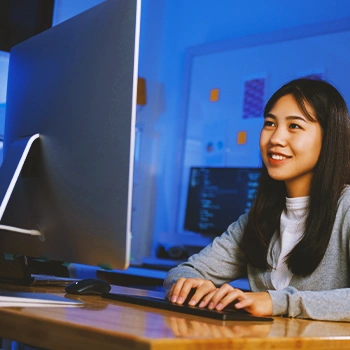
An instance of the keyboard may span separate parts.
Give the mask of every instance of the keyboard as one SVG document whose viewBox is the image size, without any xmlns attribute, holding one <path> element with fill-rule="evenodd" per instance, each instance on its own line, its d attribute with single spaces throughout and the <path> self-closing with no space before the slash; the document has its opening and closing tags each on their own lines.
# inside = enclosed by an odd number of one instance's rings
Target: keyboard
<svg viewBox="0 0 350 350">
<path fill-rule="evenodd" d="M 219 320 L 224 321 L 244 321 L 267 322 L 272 322 L 274 318 L 266 317 L 262 317 L 254 316 L 243 310 L 229 309 L 225 309 L 221 311 L 217 310 L 211 310 L 207 308 L 201 308 L 194 306 L 173 304 L 166 299 L 144 296 L 117 293 L 111 292 L 113 293 L 106 293 L 102 294 L 103 298 L 129 303 L 170 311 L 171 311 Z"/>
</svg>

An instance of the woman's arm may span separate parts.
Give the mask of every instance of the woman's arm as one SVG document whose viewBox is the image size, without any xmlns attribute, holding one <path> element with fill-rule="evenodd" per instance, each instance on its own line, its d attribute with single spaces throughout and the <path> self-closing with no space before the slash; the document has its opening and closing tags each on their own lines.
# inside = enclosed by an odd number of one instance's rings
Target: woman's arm
<svg viewBox="0 0 350 350">
<path fill-rule="evenodd" d="M 293 287 L 287 287 L 284 289 L 279 291 L 271 290 L 268 291 L 272 300 L 273 310 L 271 315 L 283 315 L 291 317 L 308 318 L 317 320 L 340 321 L 350 321 L 350 289 L 348 288 L 323 291 L 299 291 Z"/>
<path fill-rule="evenodd" d="M 247 263 L 243 252 L 240 246 L 240 242 L 243 234 L 247 219 L 247 215 L 242 215 L 237 222 L 233 223 L 224 234 L 219 237 L 215 238 L 213 242 L 199 253 L 190 257 L 187 262 L 181 264 L 177 267 L 169 271 L 164 282 L 165 295 L 168 295 L 172 287 L 180 278 L 201 279 L 211 281 L 213 286 L 220 286 L 225 283 L 243 277 L 247 276 Z"/>
</svg>

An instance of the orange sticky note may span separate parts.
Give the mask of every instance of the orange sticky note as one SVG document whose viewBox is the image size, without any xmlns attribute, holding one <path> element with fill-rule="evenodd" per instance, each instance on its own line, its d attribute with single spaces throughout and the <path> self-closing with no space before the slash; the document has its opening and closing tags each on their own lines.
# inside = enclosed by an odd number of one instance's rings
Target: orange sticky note
<svg viewBox="0 0 350 350">
<path fill-rule="evenodd" d="M 215 102 L 219 100 L 219 89 L 217 88 L 213 88 L 215 89 L 211 89 L 210 94 L 210 100 L 211 102 Z"/>
<path fill-rule="evenodd" d="M 240 131 L 239 133 L 238 131 L 237 138 L 237 144 L 241 145 L 246 143 L 247 141 L 247 132 L 245 131 Z"/>
</svg>

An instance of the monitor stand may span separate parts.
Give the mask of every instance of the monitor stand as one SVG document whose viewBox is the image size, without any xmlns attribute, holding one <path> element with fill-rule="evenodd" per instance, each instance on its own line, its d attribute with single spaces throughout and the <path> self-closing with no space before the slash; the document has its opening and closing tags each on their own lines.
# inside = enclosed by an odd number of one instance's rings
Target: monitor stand
<svg viewBox="0 0 350 350">
<path fill-rule="evenodd" d="M 16 140 L 11 146 L 7 152 L 0 169 L 0 223 L 16 183 L 23 168 L 25 162 L 33 145 L 38 142 L 40 135 L 36 134 L 31 136 L 26 137 Z M 0 282 L 12 283 L 26 285 L 32 284 L 34 280 L 31 275 L 28 268 L 27 259 L 25 256 L 10 256 L 4 253 L 0 253 Z"/>
<path fill-rule="evenodd" d="M 38 141 L 40 136 L 38 133 L 34 135 L 30 136 L 19 139 L 13 142 L 8 151 L 7 151 L 0 169 L 0 223 L 3 216 L 5 210 L 20 174 L 23 168 L 24 164 L 35 141 Z"/>
<path fill-rule="evenodd" d="M 40 134 L 24 137 L 15 141 L 8 150 L 1 166 L 0 171 L 0 236 L 2 228 L 6 230 L 6 226 L 1 225 L 1 220 L 20 174 L 24 176 L 36 176 L 38 167 L 37 165 L 40 149 Z M 0 251 L 0 283 L 7 283 L 24 285 L 39 284 L 66 284 L 71 283 L 74 279 L 67 277 L 59 277 L 42 274 L 35 275 L 31 273 L 31 261 L 25 256 L 17 256 Z M 19 234 L 14 231 L 13 234 Z"/>
</svg>

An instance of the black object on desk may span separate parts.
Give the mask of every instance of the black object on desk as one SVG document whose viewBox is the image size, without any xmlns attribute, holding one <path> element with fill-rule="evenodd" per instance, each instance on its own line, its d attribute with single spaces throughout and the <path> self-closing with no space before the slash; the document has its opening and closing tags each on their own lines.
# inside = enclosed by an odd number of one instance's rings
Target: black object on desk
<svg viewBox="0 0 350 350">
<path fill-rule="evenodd" d="M 224 321 L 239 321 L 272 322 L 274 318 L 266 317 L 259 317 L 251 315 L 243 310 L 225 309 L 221 311 L 217 310 L 211 310 L 207 308 L 200 308 L 196 306 L 182 305 L 174 304 L 167 300 L 163 299 L 146 296 L 132 295 L 128 294 L 116 293 L 106 293 L 102 294 L 102 297 L 123 302 L 135 304 L 143 306 L 152 307 L 164 310 L 172 311 L 203 317 L 221 320 Z"/>
<path fill-rule="evenodd" d="M 77 281 L 76 281 L 68 285 L 65 289 L 66 292 L 70 294 L 77 294 L 84 295 L 95 294 L 100 295 L 104 293 L 108 293 L 110 291 L 111 287 L 109 283 L 101 279 L 93 278 L 86 278 L 88 279 L 84 279 Z"/>
</svg>

